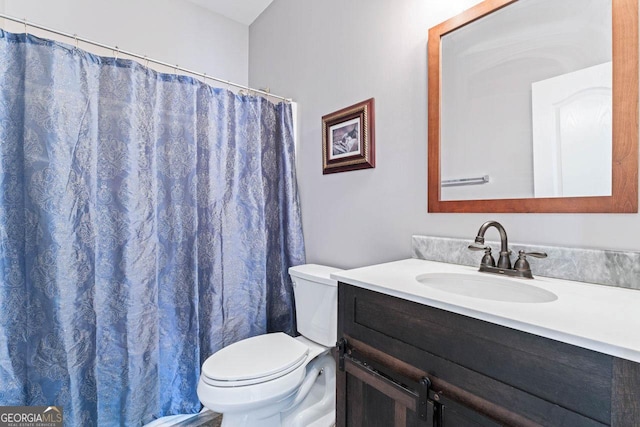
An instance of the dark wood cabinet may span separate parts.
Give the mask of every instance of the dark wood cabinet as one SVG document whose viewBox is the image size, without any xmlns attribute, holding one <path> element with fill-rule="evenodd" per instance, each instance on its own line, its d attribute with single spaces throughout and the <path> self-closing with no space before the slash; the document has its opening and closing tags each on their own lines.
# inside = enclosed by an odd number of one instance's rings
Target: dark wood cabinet
<svg viewBox="0 0 640 427">
<path fill-rule="evenodd" d="M 394 297 L 346 284 L 340 282 L 338 334 L 342 341 L 337 357 L 339 368 L 337 374 L 337 426 L 423 426 L 446 427 L 484 426 L 555 426 L 582 427 L 599 426 L 640 427 L 640 365 L 626 360 Z"/>
<path fill-rule="evenodd" d="M 379 371 L 347 354 L 344 361 L 344 375 L 345 395 L 349 397 L 348 405 L 344 407 L 344 419 L 342 425 L 382 427 L 393 426 L 434 426 L 434 404 L 433 400 L 428 401 L 429 412 L 424 414 L 422 420 L 418 413 L 419 397 L 418 393 L 386 376 Z M 430 417 L 431 422 L 426 422 L 426 416 Z"/>
</svg>

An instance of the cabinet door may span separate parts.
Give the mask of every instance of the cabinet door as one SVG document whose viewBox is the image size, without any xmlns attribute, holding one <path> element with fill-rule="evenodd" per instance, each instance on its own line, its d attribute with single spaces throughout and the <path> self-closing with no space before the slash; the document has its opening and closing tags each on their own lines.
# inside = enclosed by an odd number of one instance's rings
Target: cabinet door
<svg viewBox="0 0 640 427">
<path fill-rule="evenodd" d="M 337 372 L 337 427 L 440 427 L 438 420 L 439 411 L 438 404 L 426 398 L 427 394 L 414 391 L 403 385 L 398 383 L 384 373 L 373 369 L 365 363 L 346 357 L 342 365 L 344 369 Z"/>
<path fill-rule="evenodd" d="M 337 422 L 338 427 L 455 427 L 499 427 L 500 424 L 461 404 L 429 389 L 417 390 L 421 386 L 413 384 L 410 388 L 393 378 L 376 364 L 376 369 L 364 362 L 346 356 L 342 364 L 344 369 L 338 371 L 337 384 L 338 389 Z"/>
</svg>

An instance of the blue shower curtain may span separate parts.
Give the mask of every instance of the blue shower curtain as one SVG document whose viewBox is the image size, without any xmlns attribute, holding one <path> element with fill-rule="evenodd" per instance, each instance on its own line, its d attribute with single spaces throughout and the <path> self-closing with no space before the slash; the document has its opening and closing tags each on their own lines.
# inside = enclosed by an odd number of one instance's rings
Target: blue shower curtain
<svg viewBox="0 0 640 427">
<path fill-rule="evenodd" d="M 195 392 L 202 362 L 213 352 L 237 340 L 268 331 L 294 332 L 292 289 L 286 268 L 304 262 L 304 249 L 294 171 L 291 106 L 213 88 L 189 77 L 157 73 L 133 61 L 95 56 L 66 44 L 0 31 L 0 405 L 63 405 L 66 426 L 141 425 L 163 415 L 196 412 L 201 408 Z"/>
</svg>

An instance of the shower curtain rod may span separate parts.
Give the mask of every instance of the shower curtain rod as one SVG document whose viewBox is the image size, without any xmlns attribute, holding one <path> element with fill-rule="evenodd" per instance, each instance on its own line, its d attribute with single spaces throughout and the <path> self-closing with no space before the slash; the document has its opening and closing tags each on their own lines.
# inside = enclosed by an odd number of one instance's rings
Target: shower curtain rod
<svg viewBox="0 0 640 427">
<path fill-rule="evenodd" d="M 0 17 L 15 22 L 25 24 L 25 33 L 28 33 L 27 27 L 32 27 L 69 38 L 76 40 L 76 47 L 78 47 L 78 41 L 110 50 L 116 54 L 121 54 L 157 64 L 171 68 L 175 70 L 203 78 L 205 83 L 207 79 L 220 83 L 263 95 L 279 99 L 288 102 L 292 102 L 292 99 L 272 94 L 264 90 L 256 89 L 226 80 L 210 76 L 205 73 L 201 73 L 162 61 L 150 58 L 146 56 L 123 50 L 117 47 L 113 47 L 78 36 L 75 34 L 70 34 L 27 21 L 26 19 L 20 19 L 6 14 L 0 13 Z"/>
</svg>

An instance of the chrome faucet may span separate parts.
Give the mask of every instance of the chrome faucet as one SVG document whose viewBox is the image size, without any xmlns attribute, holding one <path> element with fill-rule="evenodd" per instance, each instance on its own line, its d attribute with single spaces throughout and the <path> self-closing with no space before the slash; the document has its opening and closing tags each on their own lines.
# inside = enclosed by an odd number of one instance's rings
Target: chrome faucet
<svg viewBox="0 0 640 427">
<path fill-rule="evenodd" d="M 484 255 L 482 259 L 479 271 L 518 277 L 533 278 L 529 263 L 526 259 L 527 255 L 539 258 L 546 258 L 547 254 L 543 252 L 529 252 L 519 251 L 519 255 L 512 269 L 510 257 L 511 252 L 508 247 L 508 240 L 506 231 L 502 225 L 496 221 L 486 221 L 480 228 L 473 244 L 469 245 L 467 249 L 474 250 L 480 250 L 484 251 Z M 496 228 L 500 234 L 501 246 L 497 267 L 491 252 L 491 247 L 485 244 L 484 236 L 486 232 L 490 227 Z"/>
</svg>

